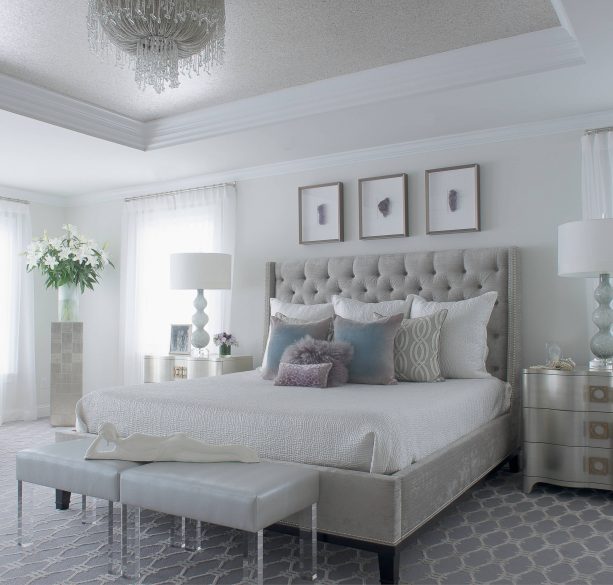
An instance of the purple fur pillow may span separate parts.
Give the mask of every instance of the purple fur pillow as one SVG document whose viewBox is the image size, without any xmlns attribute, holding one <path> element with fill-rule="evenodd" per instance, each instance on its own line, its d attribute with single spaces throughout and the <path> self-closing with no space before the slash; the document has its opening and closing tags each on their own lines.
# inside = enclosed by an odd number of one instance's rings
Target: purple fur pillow
<svg viewBox="0 0 613 585">
<path fill-rule="evenodd" d="M 309 365 L 285 363 L 281 362 L 279 365 L 278 373 L 274 381 L 274 385 L 279 386 L 296 386 L 325 388 L 327 385 L 329 373 L 332 367 L 332 363 L 307 364 Z"/>
<path fill-rule="evenodd" d="M 331 363 L 332 365 L 328 377 L 328 386 L 338 386 L 347 383 L 349 375 L 348 368 L 353 356 L 353 347 L 350 343 L 344 342 L 335 342 L 316 339 L 306 336 L 286 348 L 281 358 L 281 362 L 296 364 L 314 364 Z"/>
</svg>

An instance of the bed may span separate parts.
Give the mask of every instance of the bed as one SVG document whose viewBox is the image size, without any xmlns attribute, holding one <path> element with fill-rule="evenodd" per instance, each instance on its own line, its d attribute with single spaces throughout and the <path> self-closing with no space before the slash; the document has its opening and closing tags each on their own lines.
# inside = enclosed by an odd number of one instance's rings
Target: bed
<svg viewBox="0 0 613 585">
<path fill-rule="evenodd" d="M 381 386 L 348 385 L 335 389 L 319 390 L 275 387 L 252 372 L 172 384 L 172 393 L 163 384 L 109 389 L 86 395 L 76 407 L 80 432 L 95 432 L 99 423 L 109 421 L 117 425 L 121 434 L 138 431 L 159 434 L 187 430 L 190 434 L 216 443 L 237 442 L 254 446 L 262 456 L 284 461 L 289 465 L 312 465 L 320 470 L 319 530 L 321 539 L 378 552 L 381 583 L 398 583 L 399 551 L 413 533 L 495 467 L 510 459 L 516 466 L 519 443 L 519 409 L 517 383 L 518 329 L 517 248 L 487 248 L 282 261 L 266 265 L 265 323 L 269 316 L 272 296 L 286 302 L 308 304 L 329 302 L 334 294 L 369 302 L 403 298 L 415 293 L 430 301 L 460 300 L 496 290 L 498 298 L 489 323 L 487 368 L 492 377 L 476 380 L 449 380 L 440 383 Z"/>
</svg>

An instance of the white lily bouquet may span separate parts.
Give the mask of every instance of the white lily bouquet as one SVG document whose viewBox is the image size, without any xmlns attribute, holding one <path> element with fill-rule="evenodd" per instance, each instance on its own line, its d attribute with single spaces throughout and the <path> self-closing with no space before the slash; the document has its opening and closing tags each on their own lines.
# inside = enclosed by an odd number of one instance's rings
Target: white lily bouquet
<svg viewBox="0 0 613 585">
<path fill-rule="evenodd" d="M 34 239 L 25 252 L 28 272 L 39 269 L 46 279 L 45 283 L 46 287 L 58 289 L 58 317 L 60 321 L 73 321 L 78 319 L 78 292 L 83 293 L 86 288 L 93 290 L 94 285 L 98 283 L 103 268 L 108 265 L 114 267 L 106 251 L 106 245 L 100 246 L 94 241 L 78 233 L 78 229 L 71 224 L 63 225 L 63 234 L 59 237 L 49 238 L 46 230 L 41 238 Z"/>
</svg>

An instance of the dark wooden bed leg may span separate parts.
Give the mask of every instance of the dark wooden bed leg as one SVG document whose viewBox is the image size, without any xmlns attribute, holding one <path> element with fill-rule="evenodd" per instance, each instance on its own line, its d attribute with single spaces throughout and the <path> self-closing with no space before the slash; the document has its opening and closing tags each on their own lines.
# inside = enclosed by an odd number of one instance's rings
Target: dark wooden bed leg
<svg viewBox="0 0 613 585">
<path fill-rule="evenodd" d="M 519 452 L 514 454 L 508 459 L 509 471 L 512 473 L 517 473 L 521 471 L 520 460 Z"/>
<path fill-rule="evenodd" d="M 385 584 L 394 585 L 399 583 L 399 569 L 400 551 L 395 547 L 390 547 L 387 550 L 378 552 L 378 557 L 380 577 L 380 583 Z"/>
<path fill-rule="evenodd" d="M 71 492 L 56 489 L 56 496 L 55 505 L 57 510 L 65 510 L 69 509 L 71 494 Z"/>
</svg>

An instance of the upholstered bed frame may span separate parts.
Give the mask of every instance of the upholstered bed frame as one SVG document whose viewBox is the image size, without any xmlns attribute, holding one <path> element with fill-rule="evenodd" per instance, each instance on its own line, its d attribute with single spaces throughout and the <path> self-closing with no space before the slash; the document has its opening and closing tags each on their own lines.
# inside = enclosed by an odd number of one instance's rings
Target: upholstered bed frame
<svg viewBox="0 0 613 585">
<path fill-rule="evenodd" d="M 320 466 L 319 531 L 322 540 L 378 552 L 381 583 L 397 583 L 399 578 L 399 552 L 415 532 L 493 469 L 508 459 L 513 469 L 518 467 L 520 405 L 517 385 L 519 300 L 518 287 L 518 250 L 514 248 L 473 249 L 308 259 L 266 263 L 266 324 L 270 313 L 270 298 L 275 297 L 286 302 L 308 304 L 329 302 L 335 294 L 367 302 L 403 299 L 409 294 L 417 294 L 428 300 L 443 301 L 465 299 L 495 290 L 499 295 L 488 328 L 488 348 L 487 369 L 493 375 L 510 383 L 513 388 L 511 410 L 449 446 L 392 475 L 382 475 Z"/>
</svg>

